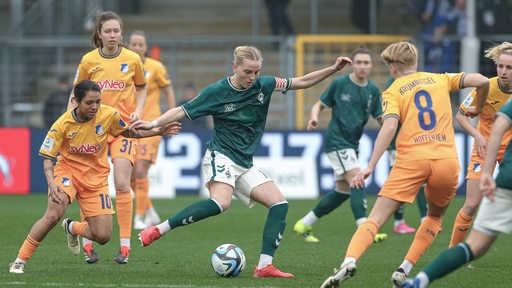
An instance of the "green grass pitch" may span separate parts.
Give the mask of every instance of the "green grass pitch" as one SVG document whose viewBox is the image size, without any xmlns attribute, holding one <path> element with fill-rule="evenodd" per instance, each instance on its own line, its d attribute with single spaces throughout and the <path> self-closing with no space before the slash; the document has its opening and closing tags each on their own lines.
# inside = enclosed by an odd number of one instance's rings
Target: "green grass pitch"
<svg viewBox="0 0 512 288">
<path fill-rule="evenodd" d="M 0 196 L 0 264 L 0 287 L 268 287 L 319 287 L 324 280 L 341 262 L 346 248 L 355 229 L 354 221 L 348 202 L 315 224 L 315 235 L 320 239 L 321 243 L 307 243 L 292 231 L 293 224 L 316 204 L 317 200 L 290 200 L 285 237 L 275 255 L 274 264 L 282 270 L 296 274 L 294 279 L 252 278 L 252 270 L 258 260 L 263 227 L 267 211 L 259 205 L 249 210 L 235 200 L 229 210 L 218 216 L 172 231 L 147 248 L 139 247 L 137 231 L 133 231 L 132 248 L 128 265 L 113 265 L 113 258 L 117 253 L 119 241 L 117 227 L 110 242 L 103 246 L 95 245 L 101 260 L 96 264 L 86 264 L 82 254 L 74 256 L 68 251 L 64 233 L 59 225 L 52 230 L 28 263 L 25 275 L 8 274 L 8 264 L 13 261 L 32 224 L 41 216 L 46 207 L 46 195 L 38 194 L 27 196 Z M 387 241 L 372 245 L 358 262 L 358 271 L 355 277 L 347 281 L 344 287 L 391 287 L 390 276 L 402 261 L 414 236 L 393 234 L 391 220 L 381 231 L 389 234 Z M 472 262 L 473 268 L 464 267 L 435 283 L 430 287 L 508 287 L 512 276 L 510 276 L 512 252 L 509 235 L 502 235 L 485 258 Z M 223 243 L 239 244 L 247 256 L 247 267 L 238 278 L 219 278 L 213 271 L 210 264 L 210 255 L 214 248 Z M 454 217 L 464 200 L 460 195 L 452 203 L 444 222 L 444 230 L 412 271 L 414 275 L 448 245 Z M 190 196 L 180 196 L 171 200 L 153 200 L 154 205 L 163 219 L 199 198 Z M 419 223 L 418 208 L 414 204 L 406 207 L 407 223 L 416 228 Z M 77 206 L 74 202 L 69 208 L 65 217 L 79 218 Z M 375 200 L 375 195 L 368 198 L 370 208 Z"/>
</svg>

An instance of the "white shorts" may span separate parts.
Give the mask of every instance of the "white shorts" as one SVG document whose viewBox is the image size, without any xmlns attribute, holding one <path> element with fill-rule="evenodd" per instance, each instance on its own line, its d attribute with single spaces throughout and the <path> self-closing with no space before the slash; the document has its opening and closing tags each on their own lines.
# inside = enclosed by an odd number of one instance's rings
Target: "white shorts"
<svg viewBox="0 0 512 288">
<path fill-rule="evenodd" d="M 343 149 L 334 151 L 327 153 L 327 157 L 331 163 L 333 169 L 335 180 L 338 181 L 344 180 L 343 176 L 346 172 L 354 169 L 359 168 L 359 162 L 356 153 L 354 149 Z"/>
<path fill-rule="evenodd" d="M 204 187 L 208 188 L 208 182 L 215 181 L 226 183 L 234 187 L 234 196 L 241 201 L 248 207 L 253 207 L 255 203 L 250 197 L 253 188 L 267 182 L 272 181 L 272 179 L 266 176 L 260 169 L 255 166 L 248 168 L 243 167 L 236 164 L 229 158 L 223 154 L 217 151 L 213 152 L 207 149 L 202 164 L 206 182 Z"/>
<path fill-rule="evenodd" d="M 479 208 L 478 215 L 476 216 L 474 225 L 475 229 L 495 235 L 502 233 L 512 233 L 512 190 L 503 189 L 498 187 L 494 192 L 495 201 L 491 201 L 486 197 L 483 198 Z"/>
</svg>

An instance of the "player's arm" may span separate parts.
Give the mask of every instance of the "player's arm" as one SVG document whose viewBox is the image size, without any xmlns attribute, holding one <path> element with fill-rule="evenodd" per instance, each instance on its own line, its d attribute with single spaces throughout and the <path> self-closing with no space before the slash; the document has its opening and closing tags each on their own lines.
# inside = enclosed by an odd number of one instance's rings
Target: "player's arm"
<svg viewBox="0 0 512 288">
<path fill-rule="evenodd" d="M 166 102 L 168 110 L 169 109 L 176 107 L 176 103 L 175 94 L 172 85 L 169 85 L 162 88 L 162 89 L 166 97 Z"/>
<path fill-rule="evenodd" d="M 479 157 L 484 158 L 485 156 L 485 152 L 487 145 L 487 139 L 473 126 L 469 120 L 469 118 L 462 114 L 464 113 L 460 111 L 456 113 L 456 119 L 464 131 L 465 131 L 470 135 L 472 136 L 475 141 L 476 146 L 477 148 L 477 152 Z"/>
<path fill-rule="evenodd" d="M 482 110 L 487 98 L 489 90 L 489 83 L 490 83 L 488 78 L 478 73 L 470 73 L 465 75 L 463 79 L 462 87 L 466 88 L 469 87 L 475 87 L 475 106 L 469 107 L 466 112 L 465 115 L 469 117 L 474 117 L 478 115 Z"/>
<path fill-rule="evenodd" d="M 160 136 L 164 135 L 170 137 L 179 134 L 182 124 L 179 122 L 172 122 L 163 126 L 158 128 L 153 128 L 146 130 L 142 130 L 128 129 L 124 131 L 119 135 L 129 138 L 144 138 L 156 136 Z"/>
<path fill-rule="evenodd" d="M 318 118 L 321 111 L 325 109 L 325 107 L 322 103 L 321 101 L 317 101 L 313 106 L 311 110 L 310 119 L 308 122 L 307 130 L 309 131 L 317 129 L 318 125 Z"/>
<path fill-rule="evenodd" d="M 59 204 L 63 201 L 62 200 L 59 192 L 63 192 L 61 188 L 55 183 L 54 170 L 54 159 L 47 158 L 43 158 L 43 170 L 48 186 L 49 192 L 49 196 L 52 201 Z"/>
<path fill-rule="evenodd" d="M 149 130 L 160 127 L 164 126 L 173 122 L 175 122 L 185 117 L 186 116 L 185 112 L 181 106 L 170 109 L 156 119 L 150 122 L 141 120 L 137 121 L 131 125 L 130 129 L 137 131 L 142 130 Z"/>
<path fill-rule="evenodd" d="M 144 106 L 146 98 L 147 92 L 146 84 L 139 86 L 135 86 L 135 92 L 136 96 L 135 98 L 136 102 L 136 106 L 135 110 L 130 116 L 130 120 L 132 123 L 139 119 L 142 113 Z"/>
<path fill-rule="evenodd" d="M 338 57 L 333 65 L 329 67 L 309 73 L 300 77 L 296 77 L 291 79 L 291 84 L 288 90 L 294 90 L 308 88 L 322 81 L 336 72 L 341 70 L 347 64 L 352 65 L 352 60 L 347 57 Z"/>
<path fill-rule="evenodd" d="M 493 191 L 496 186 L 493 176 L 494 165 L 495 165 L 498 152 L 503 136 L 510 127 L 510 119 L 502 116 L 498 116 L 493 125 L 485 159 L 485 161 L 481 176 L 480 183 L 480 188 L 483 194 L 491 200 L 493 200 Z"/>
</svg>

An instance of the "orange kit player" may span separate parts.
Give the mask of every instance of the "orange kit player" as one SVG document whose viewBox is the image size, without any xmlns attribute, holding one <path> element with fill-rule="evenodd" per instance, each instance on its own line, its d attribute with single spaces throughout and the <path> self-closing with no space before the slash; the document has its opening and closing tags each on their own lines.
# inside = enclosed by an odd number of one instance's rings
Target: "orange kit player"
<svg viewBox="0 0 512 288">
<path fill-rule="evenodd" d="M 456 119 L 464 130 L 474 138 L 474 142 L 470 162 L 467 168 L 467 172 L 466 199 L 464 205 L 459 211 L 456 217 L 449 246 L 451 247 L 463 241 L 466 236 L 475 216 L 483 196 L 479 186 L 479 181 L 483 166 L 488 142 L 490 138 L 491 128 L 495 121 L 497 112 L 507 101 L 512 95 L 512 43 L 504 42 L 486 50 L 485 56 L 491 59 L 495 62 L 498 76 L 490 79 L 490 87 L 489 94 L 479 118 L 477 128 L 473 127 L 468 118 L 464 115 L 468 107 L 475 104 L 475 92 L 473 91 L 464 101 L 460 107 L 460 111 L 456 114 Z M 496 162 L 501 163 L 507 146 L 512 138 L 512 130 L 507 130 L 502 139 Z"/>
<path fill-rule="evenodd" d="M 134 52 L 122 46 L 122 22 L 120 17 L 113 12 L 100 12 L 96 17 L 95 30 L 92 37 L 92 43 L 97 48 L 84 55 L 78 67 L 75 78 L 75 84 L 86 79 L 94 81 L 101 87 L 103 96 L 103 103 L 113 107 L 120 113 L 124 121 L 133 122 L 140 119 L 146 96 L 146 81 L 140 56 Z M 114 178 L 116 193 L 116 208 L 120 234 L 120 249 L 118 254 L 114 259 L 115 263 L 124 264 L 128 263 L 133 209 L 133 201 L 130 189 L 131 172 L 136 151 L 137 141 L 120 137 L 116 138 L 110 137 L 108 141 L 110 154 L 114 168 Z M 90 240 L 84 237 L 83 242 L 85 256 L 87 263 L 96 263 L 99 258 Z M 72 94 L 68 105 L 69 109 L 73 107 Z"/>
<path fill-rule="evenodd" d="M 161 223 L 160 218 L 153 206 L 149 196 L 149 186 L 148 171 L 151 165 L 155 163 L 158 150 L 161 141 L 161 137 L 138 139 L 137 152 L 131 178 L 131 186 L 135 194 L 135 200 L 136 211 L 133 225 L 135 229 L 140 230 Z M 144 67 L 147 84 L 147 95 L 141 119 L 146 120 L 156 119 L 161 115 L 160 100 L 161 90 L 165 93 L 167 109 L 174 108 L 176 104 L 175 99 L 175 95 L 168 74 L 164 65 L 160 62 L 147 56 L 148 47 L 146 37 L 144 31 L 134 31 L 129 38 L 128 48 L 135 52 L 141 57 Z"/>
<path fill-rule="evenodd" d="M 418 229 L 408 252 L 399 268 L 394 272 L 391 278 L 394 287 L 399 287 L 421 256 L 428 248 L 439 232 L 443 215 L 456 191 L 460 168 L 454 138 L 451 106 L 449 93 L 467 87 L 476 87 L 476 106 L 468 108 L 466 115 L 475 117 L 481 111 L 486 99 L 489 88 L 489 79 L 477 73 L 438 74 L 417 71 L 418 55 L 417 48 L 410 42 L 398 42 L 390 45 L 381 53 L 381 57 L 390 69 L 391 74 L 396 80 L 383 94 L 384 122 L 376 140 L 374 149 L 367 167 L 354 177 L 352 185 L 356 187 L 364 187 L 364 180 L 370 176 L 380 158 L 390 144 L 400 122 L 401 128 L 396 139 L 397 158 L 388 178 L 382 188 L 366 222 L 360 225 L 351 240 L 341 267 L 325 280 L 321 287 L 338 287 L 340 283 L 353 276 L 356 271 L 356 262 L 369 247 L 378 231 L 404 202 L 412 203 L 423 183 L 426 183 L 425 193 L 428 204 L 427 216 Z"/>
<path fill-rule="evenodd" d="M 51 127 L 39 151 L 40 155 L 44 158 L 43 162 L 44 172 L 48 186 L 48 202 L 46 211 L 42 217 L 34 224 L 20 249 L 15 262 L 11 264 L 10 273 L 24 273 L 26 264 L 47 234 L 58 222 L 64 214 L 69 204 L 76 198 L 80 208 L 88 222 L 79 222 L 68 219 L 63 219 L 62 226 L 67 236 L 69 249 L 75 254 L 79 254 L 80 249 L 78 235 L 88 238 L 101 244 L 105 244 L 110 240 L 112 232 L 112 215 L 114 211 L 110 200 L 107 181 L 110 169 L 107 154 L 107 138 L 121 135 L 125 137 L 147 137 L 159 135 L 163 132 L 169 135 L 178 134 L 181 124 L 176 122 L 161 130 L 141 131 L 137 134 L 131 133 L 119 114 L 114 108 L 101 104 L 101 87 L 92 81 L 84 80 L 76 85 L 74 89 L 75 100 L 77 107 L 64 113 Z M 58 164 L 54 165 L 56 159 Z"/>
</svg>

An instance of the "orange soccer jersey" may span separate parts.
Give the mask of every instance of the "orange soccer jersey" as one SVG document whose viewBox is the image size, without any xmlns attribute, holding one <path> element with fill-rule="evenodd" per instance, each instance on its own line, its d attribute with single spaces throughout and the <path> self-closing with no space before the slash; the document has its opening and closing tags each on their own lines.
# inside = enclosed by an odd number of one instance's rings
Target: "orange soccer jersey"
<svg viewBox="0 0 512 288">
<path fill-rule="evenodd" d="M 407 160 L 434 159 L 457 157 L 456 147 L 454 141 L 454 131 L 452 121 L 452 111 L 449 93 L 463 88 L 462 81 L 465 73 L 451 74 L 440 74 L 424 72 L 418 72 L 398 77 L 383 94 L 383 103 L 384 119 L 388 117 L 397 117 L 402 124 L 396 140 L 397 156 L 397 161 L 401 159 Z"/>
<path fill-rule="evenodd" d="M 166 69 L 161 62 L 148 57 L 146 57 L 143 64 L 145 76 L 147 80 L 147 95 L 143 111 L 141 117 L 141 119 L 149 121 L 158 118 L 161 114 L 160 106 L 160 102 L 161 88 L 171 85 L 171 81 L 167 73 Z"/>
<path fill-rule="evenodd" d="M 63 169 L 74 175 L 80 175 L 74 180 L 80 182 L 81 186 L 93 190 L 106 185 L 110 169 L 107 154 L 107 143 L 108 135 L 116 136 L 129 128 L 122 119 L 120 114 L 113 108 L 102 104 L 95 117 L 86 122 L 79 122 L 74 115 L 74 109 L 68 111 L 59 118 L 51 127 L 39 151 L 40 155 L 46 158 L 53 159 L 57 159 L 56 168 Z"/>
<path fill-rule="evenodd" d="M 501 107 L 505 104 L 512 95 L 510 91 L 506 91 L 500 86 L 498 77 L 494 77 L 490 79 L 490 84 L 488 96 L 481 113 L 479 115 L 479 120 L 477 126 L 477 130 L 489 141 L 492 126 L 496 118 L 496 114 Z M 473 90 L 466 98 L 460 106 L 460 111 L 465 113 L 468 107 L 475 105 L 475 90 Z M 512 138 L 512 130 L 508 130 L 502 139 L 500 149 L 502 157 L 506 147 Z"/>
<path fill-rule="evenodd" d="M 121 46 L 117 55 L 108 56 L 103 54 L 99 48 L 91 51 L 84 55 L 78 67 L 74 81 L 75 86 L 79 82 L 86 79 L 94 81 L 102 88 L 102 104 L 108 105 L 116 108 L 125 120 L 129 120 L 129 116 L 135 109 L 135 90 L 134 86 L 144 86 L 146 82 L 142 62 L 139 55 L 132 51 Z"/>
</svg>

